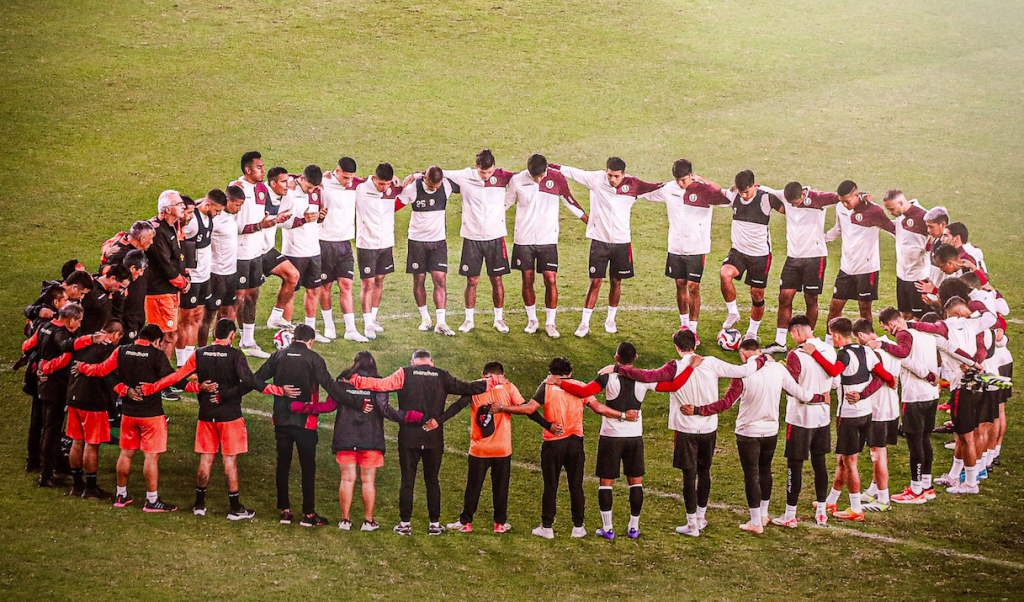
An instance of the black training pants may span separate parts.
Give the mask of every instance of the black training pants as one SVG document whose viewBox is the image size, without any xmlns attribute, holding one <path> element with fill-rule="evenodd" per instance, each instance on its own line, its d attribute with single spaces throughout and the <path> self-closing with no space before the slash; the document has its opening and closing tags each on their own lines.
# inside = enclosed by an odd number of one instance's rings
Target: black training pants
<svg viewBox="0 0 1024 602">
<path fill-rule="evenodd" d="M 305 516 L 315 513 L 316 448 L 318 441 L 318 432 L 314 429 L 309 429 L 295 425 L 282 425 L 275 427 L 277 454 L 276 482 L 278 499 L 278 510 L 291 509 L 289 490 L 289 479 L 293 448 L 297 449 L 301 473 L 302 501 L 302 511 Z"/>
<path fill-rule="evenodd" d="M 414 490 L 418 466 L 422 460 L 429 518 L 430 522 L 439 522 L 441 513 L 441 493 L 439 481 L 439 474 L 444 452 L 442 448 L 419 448 L 398 446 L 401 475 L 401 481 L 399 499 L 400 520 L 404 522 L 410 521 L 412 517 Z"/>
<path fill-rule="evenodd" d="M 33 396 L 31 406 L 30 423 L 27 444 L 27 466 L 39 468 L 41 465 L 41 455 L 43 428 L 43 403 L 37 396 Z"/>
<path fill-rule="evenodd" d="M 65 415 L 64 410 L 66 406 L 65 401 L 55 401 L 41 400 L 42 417 L 41 438 L 41 474 L 40 479 L 44 481 L 50 478 L 54 472 L 59 452 L 62 435 L 62 429 Z"/>
<path fill-rule="evenodd" d="M 491 472 L 492 498 L 494 515 L 494 523 L 504 525 L 507 521 L 511 463 L 511 456 L 485 458 L 470 455 L 468 459 L 468 472 L 463 511 L 459 520 L 463 524 L 471 523 L 476 512 L 486 474 L 489 468 Z"/>
<path fill-rule="evenodd" d="M 770 499 L 773 482 L 771 467 L 777 444 L 777 435 L 762 437 L 749 437 L 737 434 L 736 438 L 740 461 L 744 476 L 744 484 L 748 507 L 753 508 L 759 507 L 762 501 Z"/>
<path fill-rule="evenodd" d="M 575 527 L 583 526 L 585 507 L 585 495 L 583 487 L 585 456 L 583 437 L 570 436 L 562 439 L 543 442 L 541 452 L 541 467 L 544 485 L 542 499 L 542 526 L 551 528 L 556 512 L 557 493 L 562 469 L 566 472 L 570 495 L 572 520 Z"/>
</svg>

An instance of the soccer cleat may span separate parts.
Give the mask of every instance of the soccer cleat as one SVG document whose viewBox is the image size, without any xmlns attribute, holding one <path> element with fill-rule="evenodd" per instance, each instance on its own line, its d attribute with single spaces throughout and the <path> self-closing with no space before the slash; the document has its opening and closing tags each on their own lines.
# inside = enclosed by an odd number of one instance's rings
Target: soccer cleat
<svg viewBox="0 0 1024 602">
<path fill-rule="evenodd" d="M 700 537 L 700 529 L 695 523 L 693 524 L 688 523 L 688 524 L 681 526 L 676 527 L 675 532 L 680 535 L 695 537 Z"/>
<path fill-rule="evenodd" d="M 226 518 L 231 521 L 236 521 L 240 520 L 251 519 L 255 517 L 255 511 L 244 507 L 245 506 L 240 506 L 238 510 L 229 511 Z"/>
<path fill-rule="evenodd" d="M 590 328 L 588 324 L 581 323 L 574 333 L 574 337 L 575 336 L 579 338 L 583 338 L 587 336 L 590 332 Z"/>
<path fill-rule="evenodd" d="M 606 333 L 613 334 L 617 334 L 617 326 L 615 321 L 609 320 L 604 321 L 604 329 Z"/>
<path fill-rule="evenodd" d="M 554 533 L 551 527 L 538 526 L 530 532 L 533 534 L 533 535 L 544 538 L 549 540 L 554 538 Z"/>
<path fill-rule="evenodd" d="M 554 324 L 547 324 L 545 327 L 545 331 L 547 335 L 551 338 L 557 338 L 561 337 L 559 332 Z"/>
<path fill-rule="evenodd" d="M 272 316 L 266 321 L 267 328 L 272 329 L 293 329 L 294 325 L 281 317 L 276 317 Z"/>
<path fill-rule="evenodd" d="M 471 523 L 467 523 L 458 528 L 458 531 L 462 533 L 468 533 L 472 532 L 473 528 Z"/>
<path fill-rule="evenodd" d="M 695 347 L 699 347 L 701 343 L 701 341 L 698 335 L 697 335 L 696 331 L 694 331 L 695 343 Z"/>
<path fill-rule="evenodd" d="M 991 464 L 993 466 L 999 466 L 1001 465 L 1000 456 L 998 455 L 992 459 Z"/>
<path fill-rule="evenodd" d="M 956 445 L 956 441 L 949 441 L 943 445 L 944 448 L 950 450 L 955 450 Z"/>
<path fill-rule="evenodd" d="M 425 332 L 431 330 L 432 326 L 432 322 L 428 317 L 427 319 L 423 319 L 418 327 L 418 331 Z"/>
<path fill-rule="evenodd" d="M 836 504 L 826 504 L 826 510 L 825 510 L 827 514 L 833 514 L 838 511 L 838 505 Z"/>
<path fill-rule="evenodd" d="M 428 535 L 434 536 L 442 534 L 445 530 L 444 526 L 443 526 L 438 523 L 430 523 L 428 527 Z"/>
<path fill-rule="evenodd" d="M 879 512 L 890 512 L 892 507 L 891 503 L 883 503 L 877 500 L 876 501 L 866 504 L 862 507 L 864 511 Z"/>
<path fill-rule="evenodd" d="M 194 506 L 192 509 L 193 515 L 198 516 L 205 516 L 207 511 L 206 507 Z"/>
<path fill-rule="evenodd" d="M 509 532 L 512 528 L 511 524 L 507 523 L 494 523 L 494 533 L 499 534 L 503 534 Z"/>
<path fill-rule="evenodd" d="M 942 411 L 946 412 L 950 411 L 950 404 L 946 403 L 942 404 L 940 404 L 936 407 L 937 411 Z"/>
<path fill-rule="evenodd" d="M 638 539 L 640 536 L 640 530 L 636 528 L 629 528 L 627 534 L 628 538 L 631 539 Z"/>
<path fill-rule="evenodd" d="M 494 329 L 503 334 L 511 331 L 503 319 L 500 320 L 494 320 L 493 325 Z"/>
<path fill-rule="evenodd" d="M 315 513 L 308 515 L 304 515 L 300 521 L 300 526 L 307 527 L 317 527 L 329 525 L 329 521 L 325 518 Z"/>
<path fill-rule="evenodd" d="M 411 524 L 406 524 L 404 525 L 400 523 L 393 528 L 393 532 L 400 535 L 406 536 L 410 536 L 412 531 L 411 530 Z"/>
<path fill-rule="evenodd" d="M 773 344 L 761 350 L 766 354 L 784 354 L 788 352 L 788 348 L 784 345 L 777 343 L 773 343 Z"/>
<path fill-rule="evenodd" d="M 959 483 L 946 489 L 946 493 L 953 494 L 977 494 L 981 491 L 978 485 L 970 486 L 965 483 Z"/>
<path fill-rule="evenodd" d="M 351 531 L 352 524 L 350 519 L 342 519 L 338 524 L 339 530 L 347 531 Z"/>
<path fill-rule="evenodd" d="M 819 514 L 821 515 L 816 514 L 815 519 L 817 526 L 824 526 L 828 523 L 828 518 L 827 514 Z"/>
<path fill-rule="evenodd" d="M 866 504 L 871 503 L 875 501 L 875 497 L 863 491 L 860 496 L 861 503 Z"/>
<path fill-rule="evenodd" d="M 87 488 L 82 495 L 82 498 L 88 500 L 108 500 L 112 498 L 111 493 L 99 487 Z"/>
<path fill-rule="evenodd" d="M 782 516 L 771 519 L 771 524 L 782 527 L 792 528 L 796 528 L 800 522 L 795 517 L 791 519 L 787 519 L 783 516 Z"/>
<path fill-rule="evenodd" d="M 380 525 L 374 520 L 367 521 L 365 519 L 360 529 L 360 531 L 366 532 L 370 532 L 378 530 Z"/>
<path fill-rule="evenodd" d="M 171 504 L 165 502 L 159 498 L 154 502 L 150 502 L 147 500 L 143 507 L 144 512 L 153 513 L 159 513 L 174 512 L 179 508 L 175 505 Z"/>
<path fill-rule="evenodd" d="M 762 523 L 762 527 L 767 527 L 770 523 L 771 520 L 769 516 L 765 515 L 763 515 L 761 519 Z"/>
<path fill-rule="evenodd" d="M 736 313 L 728 313 L 727 317 L 723 323 L 722 330 L 728 330 L 732 328 L 741 318 L 740 314 Z"/>
<path fill-rule="evenodd" d="M 376 330 L 372 328 L 372 325 L 367 325 L 364 329 L 363 335 L 368 341 L 377 339 L 377 334 Z"/>
<path fill-rule="evenodd" d="M 450 337 L 456 336 L 456 334 L 447 324 L 442 322 L 437 324 L 434 328 L 435 333 L 444 335 Z"/>
<path fill-rule="evenodd" d="M 530 320 L 525 328 L 524 327 L 524 332 L 528 334 L 533 334 L 538 330 L 539 326 L 539 321 L 535 320 Z"/>
<path fill-rule="evenodd" d="M 130 494 L 119 494 L 114 498 L 113 506 L 117 508 L 122 508 L 127 506 L 133 503 L 133 499 Z"/>
<path fill-rule="evenodd" d="M 936 499 L 937 496 L 935 492 L 934 488 L 928 488 L 923 491 L 923 493 L 926 499 L 930 501 Z"/>
<path fill-rule="evenodd" d="M 370 341 L 364 335 L 357 330 L 347 330 L 342 337 L 347 340 L 359 343 L 364 343 Z"/>
<path fill-rule="evenodd" d="M 262 350 L 257 344 L 253 346 L 241 346 L 240 349 L 246 356 L 262 359 L 270 358 L 270 353 Z"/>
<path fill-rule="evenodd" d="M 952 423 L 947 421 L 947 422 L 940 426 L 935 428 L 932 433 L 947 434 L 953 434 L 954 430 Z"/>
<path fill-rule="evenodd" d="M 461 523 L 461 521 L 454 521 L 456 522 L 449 523 L 445 526 L 448 530 L 464 532 L 472 532 L 472 527 L 471 523 L 465 524 Z M 468 527 L 468 529 L 465 528 Z"/>
<path fill-rule="evenodd" d="M 328 343 L 333 342 L 328 338 L 319 333 L 315 333 L 315 342 L 322 343 Z"/>
<path fill-rule="evenodd" d="M 926 503 L 927 499 L 923 491 L 919 494 L 915 494 L 910 487 L 906 487 L 902 493 L 896 494 L 891 497 L 892 502 L 903 504 L 907 504 L 918 505 Z"/>
<path fill-rule="evenodd" d="M 989 475 L 988 474 L 988 470 L 989 469 L 985 468 L 980 471 L 978 475 L 978 479 L 987 479 Z"/>
<path fill-rule="evenodd" d="M 77 488 L 73 486 L 71 490 L 67 494 L 68 496 L 81 498 L 84 493 L 84 488 Z"/>
<path fill-rule="evenodd" d="M 475 324 L 474 320 L 466 319 L 463 323 L 458 329 L 458 331 L 463 333 L 467 333 L 471 331 L 475 328 Z"/>
<path fill-rule="evenodd" d="M 739 525 L 739 529 L 746 532 L 757 534 L 764 534 L 764 526 L 747 522 Z"/>
<path fill-rule="evenodd" d="M 955 485 L 959 483 L 959 478 L 951 478 L 948 474 L 944 474 L 934 480 L 935 485 L 943 486 L 947 486 L 947 487 Z"/>
<path fill-rule="evenodd" d="M 283 525 L 289 525 L 293 523 L 294 517 L 293 513 L 289 510 L 283 510 L 280 515 L 279 523 Z"/>
<path fill-rule="evenodd" d="M 847 520 L 857 522 L 863 522 L 865 519 L 865 514 L 863 510 L 860 512 L 855 512 L 851 509 L 847 509 L 842 511 L 837 511 L 832 514 L 833 518 L 840 520 Z"/>
<path fill-rule="evenodd" d="M 384 330 L 383 326 L 379 324 L 375 319 L 372 325 L 374 330 L 379 334 L 383 334 Z"/>
<path fill-rule="evenodd" d="M 574 526 L 571 533 L 571 538 L 583 538 L 587 535 L 587 531 L 585 526 L 581 526 L 577 527 Z"/>
<path fill-rule="evenodd" d="M 602 528 L 595 529 L 595 536 L 603 538 L 607 540 L 611 540 L 615 539 L 615 534 L 613 529 L 606 530 Z"/>
</svg>

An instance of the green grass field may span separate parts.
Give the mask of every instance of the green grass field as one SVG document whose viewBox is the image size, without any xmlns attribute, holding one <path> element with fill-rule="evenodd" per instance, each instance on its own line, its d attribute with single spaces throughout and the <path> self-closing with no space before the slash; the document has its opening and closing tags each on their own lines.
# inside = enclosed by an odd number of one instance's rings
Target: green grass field
<svg viewBox="0 0 1024 602">
<path fill-rule="evenodd" d="M 738 2 L 730 0 L 541 3 L 260 1 L 12 2 L 0 23 L 0 136 L 7 150 L 0 178 L 0 364 L 10 366 L 19 354 L 22 309 L 70 256 L 96 268 L 100 243 L 135 220 L 152 216 L 159 191 L 174 187 L 195 197 L 236 177 L 241 153 L 258 148 L 270 166 L 332 165 L 343 153 L 356 157 L 365 176 L 378 161 L 391 161 L 400 173 L 429 166 L 466 167 L 481 147 L 492 147 L 501 166 L 518 172 L 531 152 L 542 152 L 552 161 L 598 170 L 610 154 L 624 157 L 632 175 L 666 181 L 672 160 L 687 156 L 702 176 L 727 184 L 738 170 L 750 167 L 765 184 L 780 188 L 791 178 L 827 191 L 848 177 L 877 196 L 896 186 L 926 206 L 946 205 L 986 253 L 992 279 L 1017 312 L 1024 286 L 1017 184 L 1024 147 L 1024 42 L 1017 31 L 1024 7 L 1014 2 Z M 275 518 L 273 430 L 267 418 L 249 415 L 250 453 L 242 459 L 242 501 L 258 512 L 252 524 L 227 523 L 224 480 L 215 473 L 210 489 L 211 516 L 154 515 L 71 499 L 38 487 L 22 469 L 29 403 L 20 390 L 21 372 L 0 371 L 0 592 L 5 600 L 97 598 L 102 599 L 585 599 L 642 597 L 663 599 L 1016 599 L 1024 579 L 1024 522 L 1020 520 L 1023 414 L 1013 398 L 1002 466 L 970 500 L 943 495 L 925 506 L 900 507 L 855 526 L 770 528 L 759 538 L 738 532 L 745 505 L 730 412 L 721 423 L 708 528 L 699 540 L 673 535 L 683 520 L 679 472 L 672 469 L 666 397 L 655 393 L 647 401 L 647 498 L 639 541 L 570 540 L 565 486 L 552 542 L 530 536 L 540 514 L 539 427 L 517 420 L 511 497 L 513 533 L 427 536 L 424 491 L 418 488 L 412 538 L 389 533 L 397 518 L 398 467 L 393 441 L 378 480 L 378 534 L 281 527 Z M 440 365 L 467 379 L 496 358 L 526 395 L 543 379 L 549 358 L 565 354 L 584 379 L 609 362 L 620 339 L 636 342 L 645 368 L 659 365 L 675 354 L 668 339 L 677 326 L 672 282 L 662 276 L 667 228 L 663 206 L 639 202 L 632 213 L 637 278 L 626 283 L 617 336 L 601 333 L 603 299 L 593 321 L 598 331 L 582 341 L 572 337 L 587 280 L 583 225 L 562 217 L 560 341 L 526 334 L 517 276 L 506 278 L 509 335 L 489 329 L 489 287 L 481 285 L 477 331 L 451 340 L 418 332 L 409 276 L 389 276 L 380 315 L 387 332 L 369 346 L 384 372 L 405 364 L 413 347 L 429 347 Z M 161 496 L 180 505 L 191 504 L 195 404 L 169 402 L 171 448 L 162 460 Z M 704 292 L 703 353 L 723 354 L 711 342 L 724 313 L 714 268 L 728 250 L 729 213 L 718 211 Z M 463 414 L 448 429 L 449 453 L 442 469 L 445 522 L 458 517 L 465 480 L 468 422 Z M 338 469 L 321 432 L 317 509 L 336 521 Z M 784 259 L 784 226 L 774 219 L 776 252 L 762 339 L 772 337 L 777 276 Z M 348 364 L 357 346 L 340 341 L 318 347 L 335 373 Z M 894 302 L 894 257 L 891 238 L 883 235 L 883 302 Z M 893 492 L 908 483 L 905 443 L 890 454 Z M 450 324 L 461 322 L 463 280 L 453 273 L 449 285 Z M 783 509 L 785 484 L 780 445 L 772 512 Z M 101 485 L 112 489 L 115 448 L 101 453 Z M 593 473 L 598 418 L 587 418 L 588 475 Z M 589 530 L 599 526 L 595 482 L 587 481 Z M 452 258 L 458 256 L 458 202 L 448 214 Z M 623 485 L 616 493 L 616 528 L 623 532 L 628 506 Z M 1023 350 L 1024 328 L 1014 321 L 1009 332 L 1015 355 Z M 811 517 L 809 466 L 799 516 Z M 141 465 L 136 465 L 129 491 L 142 498 Z M 950 451 L 937 449 L 935 474 L 949 467 Z M 489 523 L 490 499 L 485 492 L 477 525 Z M 269 411 L 269 399 L 251 395 L 250 409 Z M 263 295 L 259 319 L 265 321 L 273 295 Z M 398 239 L 403 240 L 409 213 L 398 215 Z M 836 246 L 827 273 L 830 282 L 839 266 Z M 260 329 L 257 340 L 269 348 L 271 331 Z M 405 263 L 404 243 L 398 243 L 395 263 Z"/>
</svg>

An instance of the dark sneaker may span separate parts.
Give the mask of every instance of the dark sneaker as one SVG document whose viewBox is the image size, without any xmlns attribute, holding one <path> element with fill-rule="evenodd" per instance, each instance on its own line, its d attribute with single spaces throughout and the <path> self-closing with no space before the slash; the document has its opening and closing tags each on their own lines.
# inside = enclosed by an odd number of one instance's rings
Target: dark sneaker
<svg viewBox="0 0 1024 602">
<path fill-rule="evenodd" d="M 71 490 L 69 491 L 68 495 L 72 497 L 82 497 L 84 493 L 85 489 L 83 488 L 78 488 L 73 486 Z"/>
<path fill-rule="evenodd" d="M 294 517 L 293 513 L 289 510 L 285 510 L 281 512 L 279 523 L 283 525 L 289 525 L 293 523 Z"/>
<path fill-rule="evenodd" d="M 122 508 L 133 503 L 133 498 L 127 493 L 122 495 L 118 494 L 115 498 L 113 506 L 117 508 Z"/>
<path fill-rule="evenodd" d="M 227 519 L 233 521 L 252 519 L 255 515 L 255 511 L 248 509 L 241 505 L 238 510 L 229 511 L 227 515 Z"/>
<path fill-rule="evenodd" d="M 83 499 L 92 500 L 108 500 L 113 498 L 111 493 L 99 487 L 94 488 L 86 488 L 82 496 Z"/>
<path fill-rule="evenodd" d="M 52 476 L 47 479 L 40 479 L 38 483 L 40 487 L 47 488 L 63 488 L 67 486 L 66 480 L 62 478 L 56 476 Z"/>
<path fill-rule="evenodd" d="M 438 523 L 431 523 L 428 528 L 428 535 L 439 535 L 445 532 L 445 527 Z"/>
<path fill-rule="evenodd" d="M 325 518 L 315 513 L 314 514 L 302 517 L 299 524 L 304 527 L 317 527 L 329 525 L 329 521 Z"/>
<path fill-rule="evenodd" d="M 33 461 L 27 461 L 26 464 L 25 471 L 30 473 L 34 472 L 38 473 L 41 469 L 40 463 Z"/>
<path fill-rule="evenodd" d="M 147 501 L 144 505 L 143 510 L 149 513 L 158 513 L 173 512 L 178 509 L 176 505 L 170 504 L 163 501 L 159 498 L 154 502 Z"/>
</svg>

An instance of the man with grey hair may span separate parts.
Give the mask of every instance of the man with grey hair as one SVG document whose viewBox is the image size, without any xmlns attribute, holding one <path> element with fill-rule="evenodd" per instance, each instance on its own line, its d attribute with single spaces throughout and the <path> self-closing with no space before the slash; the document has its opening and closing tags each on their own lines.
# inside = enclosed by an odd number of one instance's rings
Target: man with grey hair
<svg viewBox="0 0 1024 602">
<path fill-rule="evenodd" d="M 166 190 L 158 196 L 158 215 L 150 220 L 155 230 L 152 246 L 145 251 L 150 264 L 145 274 L 147 288 L 146 293 L 145 311 L 147 323 L 158 325 L 164 334 L 161 347 L 170 359 L 177 339 L 177 316 L 179 301 L 179 293 L 189 290 L 190 283 L 186 275 L 177 233 L 177 224 L 183 216 L 185 205 L 179 192 L 174 190 Z"/>
</svg>

